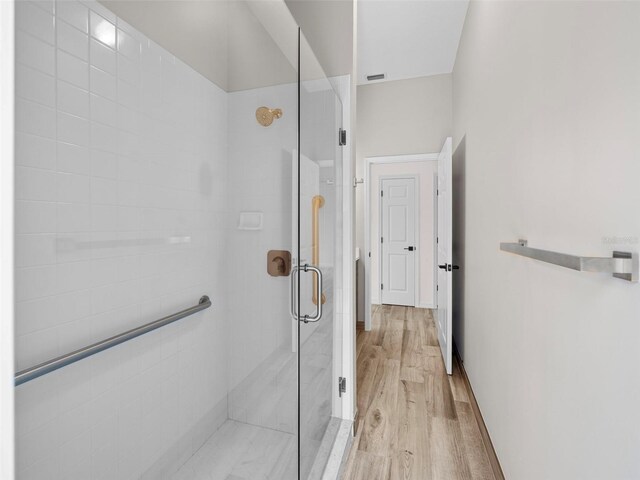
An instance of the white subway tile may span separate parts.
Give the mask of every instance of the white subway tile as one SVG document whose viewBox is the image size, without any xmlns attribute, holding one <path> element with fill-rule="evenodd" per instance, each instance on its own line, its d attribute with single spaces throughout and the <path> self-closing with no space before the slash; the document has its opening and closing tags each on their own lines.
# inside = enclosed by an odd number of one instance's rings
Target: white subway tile
<svg viewBox="0 0 640 480">
<path fill-rule="evenodd" d="M 16 421 L 16 436 L 21 437 L 35 430 L 44 426 L 48 423 L 54 421 L 59 414 L 59 404 L 57 395 L 48 389 L 44 388 L 42 384 L 39 384 L 21 388 L 16 393 L 16 409 L 15 413 Z"/>
<path fill-rule="evenodd" d="M 118 62 L 118 78 L 131 85 L 135 86 L 139 86 L 139 79 L 140 75 L 139 62 L 131 60 L 122 55 L 118 55 L 117 64 Z"/>
<path fill-rule="evenodd" d="M 90 44 L 90 61 L 91 65 L 115 76 L 117 71 L 116 67 L 117 63 L 116 58 L 116 52 L 102 43 L 92 38 Z"/>
<path fill-rule="evenodd" d="M 38 136 L 21 133 L 16 133 L 15 140 L 15 150 L 16 164 L 19 165 L 49 170 L 56 170 L 56 156 L 55 141 L 47 138 Z"/>
<path fill-rule="evenodd" d="M 110 178 L 113 179 L 117 178 L 117 173 L 118 163 L 116 154 L 99 150 L 91 149 L 91 175 L 98 177 Z"/>
<path fill-rule="evenodd" d="M 59 141 L 85 147 L 89 145 L 89 123 L 87 119 L 60 112 L 57 116 L 57 137 Z"/>
<path fill-rule="evenodd" d="M 65 52 L 59 51 L 57 55 L 57 74 L 59 80 L 63 80 L 79 87 L 85 90 L 89 90 L 89 75 L 88 64 L 87 62 Z"/>
<path fill-rule="evenodd" d="M 62 142 L 58 142 L 57 147 L 58 171 L 61 172 L 83 175 L 90 175 L 90 163 L 89 150 L 88 148 Z"/>
<path fill-rule="evenodd" d="M 16 181 L 16 198 L 24 200 L 56 201 L 55 175 L 52 171 L 20 166 L 15 169 Z"/>
<path fill-rule="evenodd" d="M 96 149 L 113 152 L 117 151 L 118 143 L 118 133 L 116 129 L 110 126 L 101 124 L 102 123 L 91 122 L 91 148 Z"/>
<path fill-rule="evenodd" d="M 16 237 L 16 254 L 15 263 L 16 267 L 24 267 L 46 265 L 56 263 L 56 235 L 52 233 L 46 234 L 18 234 Z"/>
<path fill-rule="evenodd" d="M 58 81 L 57 84 L 57 107 L 59 111 L 67 113 L 84 118 L 89 118 L 89 95 L 87 91 L 66 82 Z"/>
<path fill-rule="evenodd" d="M 23 436 L 16 438 L 16 465 L 19 472 L 26 471 L 27 467 L 31 467 L 31 471 L 27 473 L 34 476 L 37 473 L 45 473 L 44 477 L 34 477 L 37 478 L 60 478 L 57 471 L 58 447 L 58 425 L 57 418 Z M 55 469 L 48 471 L 42 469 L 45 466 Z M 57 459 L 54 461 L 50 460 L 52 455 Z"/>
<path fill-rule="evenodd" d="M 16 268 L 16 299 L 19 301 L 28 300 L 51 295 L 56 294 L 56 267 L 52 265 L 45 266 Z"/>
<path fill-rule="evenodd" d="M 70 0 L 58 0 L 56 6 L 56 15 L 58 19 L 63 20 L 77 28 L 84 33 L 88 33 L 88 15 L 89 11 L 87 7 L 76 1 Z"/>
<path fill-rule="evenodd" d="M 136 207 L 125 207 L 119 206 L 117 213 L 117 229 L 120 231 L 135 231 L 140 230 L 141 224 L 141 209 Z"/>
<path fill-rule="evenodd" d="M 40 233 L 55 232 L 57 223 L 57 208 L 56 204 L 52 202 L 34 201 L 22 201 L 18 200 L 16 203 L 16 233 Z"/>
<path fill-rule="evenodd" d="M 18 98 L 16 101 L 16 123 L 15 127 L 17 132 L 24 133 L 28 133 L 48 138 L 55 138 L 56 134 L 56 129 L 55 110 L 49 107 L 43 105 Z"/>
<path fill-rule="evenodd" d="M 81 435 L 90 431 L 89 407 L 88 403 L 84 403 L 74 408 L 65 410 L 60 413 L 60 436 L 59 441 L 62 445 Z"/>
<path fill-rule="evenodd" d="M 50 44 L 54 44 L 54 18 L 52 14 L 38 7 L 31 2 L 21 1 L 16 3 L 15 18 L 16 16 L 16 27 Z"/>
<path fill-rule="evenodd" d="M 73 55 L 87 62 L 89 58 L 89 39 L 87 34 L 62 21 L 57 23 L 57 48 Z"/>
<path fill-rule="evenodd" d="M 140 56 L 140 52 L 141 46 L 139 40 L 130 35 L 121 29 L 118 29 L 118 52 L 132 60 L 138 60 Z"/>
<path fill-rule="evenodd" d="M 92 177 L 91 182 L 91 202 L 95 204 L 117 205 L 117 182 L 111 179 Z"/>
<path fill-rule="evenodd" d="M 64 444 L 60 448 L 60 469 L 61 477 L 70 480 L 80 480 L 90 478 L 91 472 L 91 464 L 90 460 L 91 456 L 90 431 L 88 430 Z"/>
<path fill-rule="evenodd" d="M 118 126 L 117 119 L 117 105 L 116 103 L 101 96 L 93 94 L 91 94 L 91 119 L 97 122 L 105 124 L 114 127 Z"/>
<path fill-rule="evenodd" d="M 84 289 L 91 283 L 91 262 L 88 260 L 86 261 L 66 263 L 57 265 L 57 293 L 67 293 Z"/>
<path fill-rule="evenodd" d="M 16 81 L 15 85 L 16 89 L 16 95 L 22 98 L 36 102 L 51 107 L 55 107 L 55 81 L 53 76 L 41 72 L 32 68 L 18 64 L 16 67 Z"/>
<path fill-rule="evenodd" d="M 75 203 L 89 203 L 91 196 L 90 188 L 91 184 L 91 178 L 87 175 L 80 175 L 68 173 L 57 173 L 58 202 Z"/>
<path fill-rule="evenodd" d="M 118 196 L 118 205 L 133 206 L 137 204 L 138 200 L 139 187 L 136 182 L 119 181 L 117 186 Z"/>
<path fill-rule="evenodd" d="M 91 10 L 89 20 L 90 35 L 94 38 L 110 48 L 115 49 L 116 45 L 116 28 L 114 24 L 102 16 Z"/>
<path fill-rule="evenodd" d="M 92 66 L 90 69 L 90 88 L 91 92 L 109 99 L 115 101 L 117 97 L 116 88 L 116 77 Z"/>
<path fill-rule="evenodd" d="M 64 232 L 59 234 L 58 233 L 56 242 L 57 246 L 57 263 L 63 263 L 74 262 L 91 259 L 92 251 L 90 248 L 85 248 L 91 239 L 91 233 L 79 231 L 77 232 Z M 76 210 L 72 209 L 68 212 L 64 209 L 59 216 L 62 220 L 58 228 L 63 227 L 72 230 L 82 230 L 83 227 L 76 227 L 78 219 L 66 220 L 66 216 L 74 214 Z M 84 213 L 86 207 L 80 207 L 81 213 Z M 72 222 L 72 226 L 67 225 L 68 222 Z M 65 204 L 58 204 L 59 206 Z"/>
<path fill-rule="evenodd" d="M 46 11 L 48 14 L 53 15 L 55 10 L 55 0 L 30 0 L 33 4 Z M 21 0 L 24 1 L 26 0 Z"/>
<path fill-rule="evenodd" d="M 137 112 L 122 105 L 119 105 L 117 109 L 117 123 L 119 128 L 128 132 L 136 134 L 140 131 L 139 124 L 139 117 Z"/>
<path fill-rule="evenodd" d="M 140 104 L 139 91 L 138 87 L 130 84 L 120 79 L 119 79 L 117 84 L 118 86 L 118 103 L 125 106 L 130 109 L 137 110 Z"/>
<path fill-rule="evenodd" d="M 55 75 L 55 50 L 54 46 L 49 44 L 21 31 L 16 31 L 16 42 L 15 49 L 17 62 L 34 68 L 51 75 Z"/>
<path fill-rule="evenodd" d="M 57 228 L 58 232 L 70 233 L 85 232 L 91 232 L 91 205 L 79 203 L 59 203 L 57 207 Z M 76 246 L 75 248 L 80 248 Z"/>
<path fill-rule="evenodd" d="M 92 205 L 92 232 L 102 232 L 115 231 L 117 228 L 118 217 L 117 216 L 117 207 L 113 205 Z"/>
<path fill-rule="evenodd" d="M 17 336 L 56 326 L 59 322 L 57 307 L 58 298 L 55 296 L 50 296 L 16 303 L 16 313 L 15 332 Z"/>
<path fill-rule="evenodd" d="M 107 392 L 93 400 L 90 405 L 92 417 L 99 419 L 93 423 L 91 431 L 91 442 L 94 452 L 99 452 L 108 447 L 116 444 L 117 426 L 117 422 L 116 415 L 107 413 L 110 407 L 116 403 L 117 399 L 114 394 L 115 389 Z"/>
<path fill-rule="evenodd" d="M 84 319 L 91 315 L 91 299 L 89 290 L 78 290 L 70 293 L 57 295 L 56 297 L 57 303 L 57 314 L 60 324 Z"/>
</svg>

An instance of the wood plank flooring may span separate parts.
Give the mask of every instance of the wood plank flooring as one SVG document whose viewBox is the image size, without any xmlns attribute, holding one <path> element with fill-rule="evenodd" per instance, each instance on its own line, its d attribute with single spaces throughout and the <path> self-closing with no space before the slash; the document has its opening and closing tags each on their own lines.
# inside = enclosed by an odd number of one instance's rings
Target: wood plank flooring
<svg viewBox="0 0 640 480">
<path fill-rule="evenodd" d="M 342 480 L 495 480 L 494 476 L 457 362 L 452 377 L 446 374 L 438 343 L 432 310 L 393 306 L 375 306 L 372 315 L 372 329 L 369 333 L 359 328 L 357 335 L 357 366 L 358 410 L 357 431 Z"/>
</svg>

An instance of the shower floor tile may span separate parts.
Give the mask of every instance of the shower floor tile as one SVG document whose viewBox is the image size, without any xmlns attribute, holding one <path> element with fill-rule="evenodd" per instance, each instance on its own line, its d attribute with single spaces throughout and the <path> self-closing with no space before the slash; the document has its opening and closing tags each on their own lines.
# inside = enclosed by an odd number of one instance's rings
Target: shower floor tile
<svg viewBox="0 0 640 480">
<path fill-rule="evenodd" d="M 296 478 L 296 437 L 292 434 L 230 420 L 227 420 L 216 432 L 170 479 L 175 480 L 292 480 Z"/>
</svg>

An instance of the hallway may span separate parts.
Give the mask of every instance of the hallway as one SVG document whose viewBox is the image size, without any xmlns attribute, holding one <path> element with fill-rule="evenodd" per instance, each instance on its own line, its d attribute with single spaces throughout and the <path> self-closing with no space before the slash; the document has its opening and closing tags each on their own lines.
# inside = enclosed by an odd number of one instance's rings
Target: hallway
<svg viewBox="0 0 640 480">
<path fill-rule="evenodd" d="M 446 375 L 439 347 L 432 310 L 385 305 L 374 307 L 372 318 L 373 326 L 370 332 L 359 329 L 357 335 L 357 361 L 358 427 L 342 480 L 360 480 L 413 479 L 418 480 L 495 479 L 457 359 L 454 359 L 454 371 L 451 377 Z"/>
</svg>

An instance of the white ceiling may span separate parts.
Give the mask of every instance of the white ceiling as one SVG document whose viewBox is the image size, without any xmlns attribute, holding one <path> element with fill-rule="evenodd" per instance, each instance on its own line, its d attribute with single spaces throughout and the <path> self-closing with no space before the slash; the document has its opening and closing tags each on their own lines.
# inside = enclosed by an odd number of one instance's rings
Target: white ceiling
<svg viewBox="0 0 640 480">
<path fill-rule="evenodd" d="M 404 79 L 452 72 L 469 0 L 359 0 L 358 5 L 358 24 L 357 28 L 358 42 L 357 58 L 358 64 L 358 84 L 375 83 L 366 80 L 366 76 L 382 73 L 386 75 L 385 81 Z"/>
</svg>

